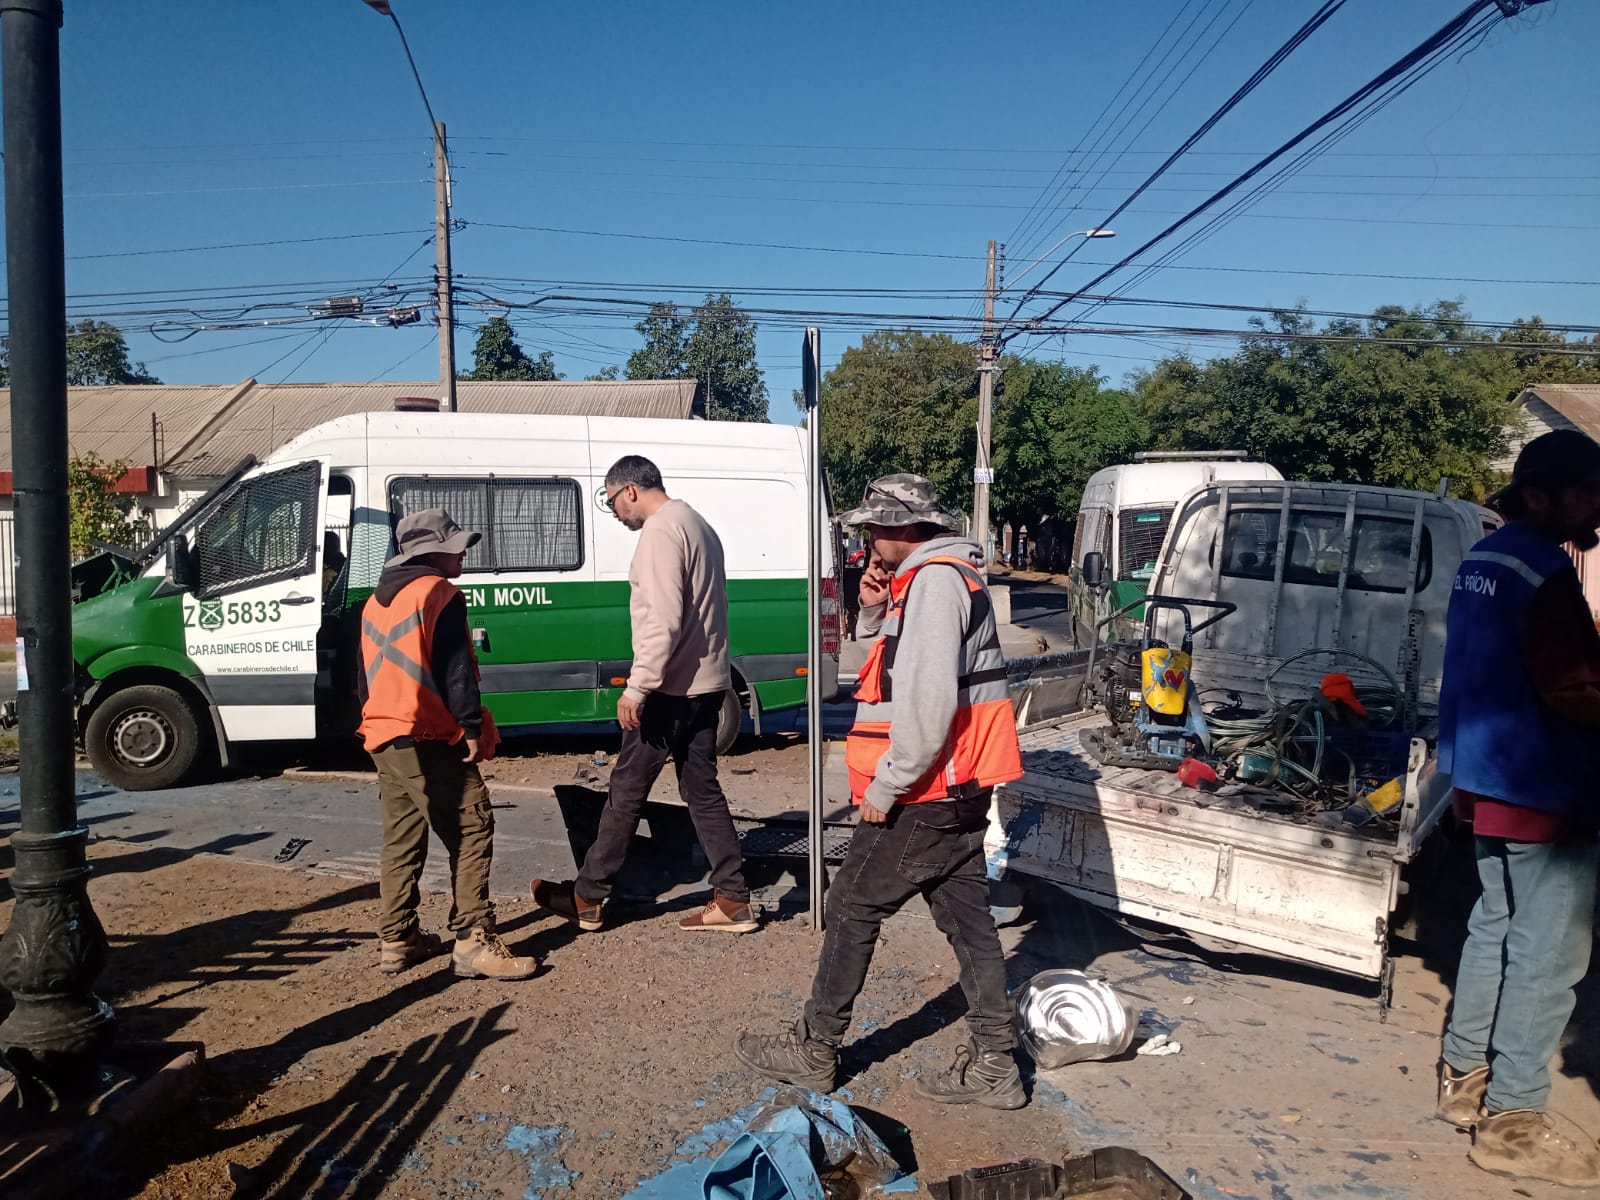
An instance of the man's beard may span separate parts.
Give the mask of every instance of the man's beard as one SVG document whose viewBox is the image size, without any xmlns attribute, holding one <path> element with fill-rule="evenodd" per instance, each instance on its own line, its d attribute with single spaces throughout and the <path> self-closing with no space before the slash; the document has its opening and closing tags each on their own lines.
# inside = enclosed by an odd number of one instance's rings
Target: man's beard
<svg viewBox="0 0 1600 1200">
<path fill-rule="evenodd" d="M 1591 529 L 1570 537 L 1570 542 L 1578 549 L 1585 552 L 1593 550 L 1600 546 L 1600 534 Z"/>
</svg>

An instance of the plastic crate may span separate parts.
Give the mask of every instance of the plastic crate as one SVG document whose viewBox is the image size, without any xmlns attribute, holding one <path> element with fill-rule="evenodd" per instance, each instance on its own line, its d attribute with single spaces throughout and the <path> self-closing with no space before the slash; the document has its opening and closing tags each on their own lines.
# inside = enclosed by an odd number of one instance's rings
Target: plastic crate
<svg viewBox="0 0 1600 1200">
<path fill-rule="evenodd" d="M 1327 742 L 1334 754 L 1325 757 L 1324 777 L 1342 775 L 1343 767 L 1342 756 L 1346 755 L 1354 762 L 1357 776 L 1385 781 L 1406 774 L 1412 735 L 1409 731 L 1386 729 L 1347 729 L 1335 727 L 1327 731 Z"/>
<path fill-rule="evenodd" d="M 929 1190 L 936 1200 L 1066 1200 L 1083 1197 L 1093 1200 L 1192 1200 L 1192 1196 L 1145 1156 L 1124 1147 L 1106 1147 L 1066 1159 L 1061 1165 L 1036 1158 L 973 1167 L 945 1181 L 929 1183 Z"/>
</svg>

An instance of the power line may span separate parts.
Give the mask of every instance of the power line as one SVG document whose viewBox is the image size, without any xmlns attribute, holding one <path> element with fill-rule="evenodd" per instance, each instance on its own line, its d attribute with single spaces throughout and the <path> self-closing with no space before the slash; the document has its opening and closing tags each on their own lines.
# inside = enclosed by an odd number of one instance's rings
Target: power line
<svg viewBox="0 0 1600 1200">
<path fill-rule="evenodd" d="M 179 247 L 72 255 L 67 256 L 67 261 L 81 261 L 200 252 L 246 248 L 259 248 L 380 238 L 408 235 L 431 234 L 431 230 L 396 230 L 390 231 L 304 237 Z"/>
</svg>

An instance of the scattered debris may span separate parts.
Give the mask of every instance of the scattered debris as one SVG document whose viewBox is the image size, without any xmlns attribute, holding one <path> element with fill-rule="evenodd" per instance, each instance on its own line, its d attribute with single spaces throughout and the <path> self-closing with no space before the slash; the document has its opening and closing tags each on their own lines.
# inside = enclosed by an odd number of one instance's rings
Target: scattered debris
<svg viewBox="0 0 1600 1200">
<path fill-rule="evenodd" d="M 1135 1053 L 1141 1056 L 1172 1056 L 1181 1053 L 1182 1047 L 1181 1043 L 1173 1041 L 1170 1033 L 1160 1033 L 1151 1038 L 1140 1046 Z"/>
<path fill-rule="evenodd" d="M 287 863 L 294 859 L 305 846 L 309 845 L 312 839 L 306 838 L 290 838 L 285 844 L 274 856 L 274 861 L 278 863 Z"/>
</svg>

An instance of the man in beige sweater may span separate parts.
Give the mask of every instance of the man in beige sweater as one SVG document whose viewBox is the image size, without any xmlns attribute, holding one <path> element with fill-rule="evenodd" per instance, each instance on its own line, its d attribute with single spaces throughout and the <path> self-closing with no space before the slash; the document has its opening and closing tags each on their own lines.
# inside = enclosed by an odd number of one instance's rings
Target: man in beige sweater
<svg viewBox="0 0 1600 1200">
<path fill-rule="evenodd" d="M 730 685 L 727 600 L 723 550 L 717 534 L 692 507 L 667 495 L 659 469 L 647 458 L 626 455 L 611 467 L 605 479 L 606 503 L 617 519 L 640 536 L 629 570 L 633 663 L 616 715 L 624 733 L 595 843 L 586 856 L 576 882 L 532 881 L 532 895 L 540 905 L 590 931 L 601 928 L 603 906 L 622 867 L 652 785 L 669 758 L 675 765 L 680 790 L 709 863 L 714 896 L 704 909 L 683 918 L 678 927 L 691 931 L 752 932 L 757 926 L 744 877 L 739 839 L 717 778 L 716 745 L 719 716 Z"/>
</svg>

